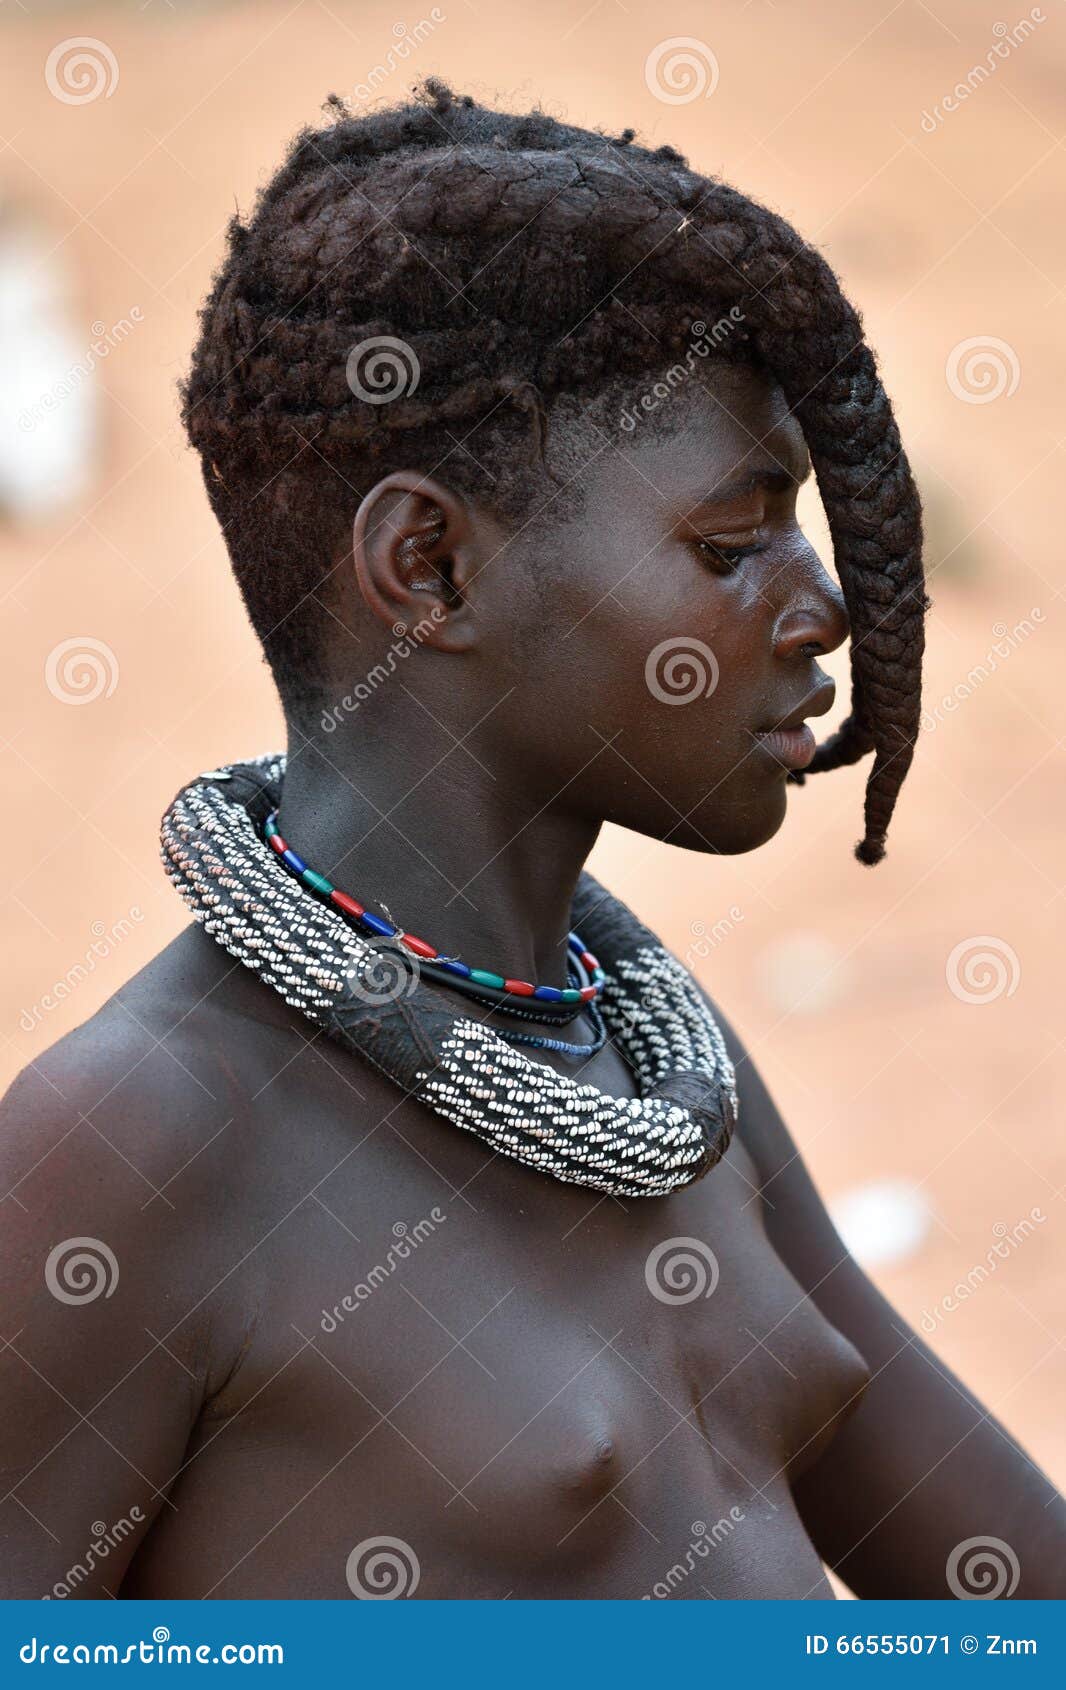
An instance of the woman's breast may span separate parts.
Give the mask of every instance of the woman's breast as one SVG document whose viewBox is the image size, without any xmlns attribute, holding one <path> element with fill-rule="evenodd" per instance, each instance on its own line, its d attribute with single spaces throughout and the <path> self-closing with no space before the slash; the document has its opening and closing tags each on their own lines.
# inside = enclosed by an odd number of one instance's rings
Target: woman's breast
<svg viewBox="0 0 1066 1690">
<path fill-rule="evenodd" d="M 363 1387 L 352 1390 L 345 1357 L 304 1352 L 238 1416 L 221 1426 L 206 1424 L 124 1594 L 346 1597 L 346 1569 L 355 1547 L 386 1540 L 406 1546 L 404 1560 L 418 1567 L 419 1595 L 427 1597 L 671 1599 L 821 1597 L 831 1594 L 791 1495 L 781 1430 L 788 1375 L 765 1386 L 754 1372 L 747 1390 L 699 1367 L 692 1373 L 624 1341 L 625 1335 L 545 1327 L 540 1335 L 524 1321 L 524 1342 L 509 1344 L 510 1365 L 479 1348 L 488 1375 L 457 1349 L 413 1390 L 389 1394 L 381 1377 L 372 1408 Z"/>
<path fill-rule="evenodd" d="M 506 1216 L 458 1214 L 339 1317 L 320 1318 L 323 1286 L 352 1283 L 351 1239 L 293 1234 L 290 1257 L 260 1266 L 261 1311 L 247 1358 L 198 1429 L 172 1501 L 142 1556 L 139 1573 L 144 1593 L 346 1596 L 345 1563 L 353 1546 L 380 1537 L 401 1539 L 418 1556 L 422 1596 L 568 1595 L 640 1597 L 663 1585 L 672 1597 L 830 1595 L 792 1498 L 791 1480 L 821 1455 L 866 1384 L 863 1360 L 804 1293 L 766 1238 L 748 1182 L 723 1165 L 710 1203 L 584 1207 L 554 1230 L 516 1206 Z M 423 1213 L 410 1198 L 386 1213 Z M 355 1216 L 358 1232 L 372 1238 L 374 1221 Z"/>
</svg>

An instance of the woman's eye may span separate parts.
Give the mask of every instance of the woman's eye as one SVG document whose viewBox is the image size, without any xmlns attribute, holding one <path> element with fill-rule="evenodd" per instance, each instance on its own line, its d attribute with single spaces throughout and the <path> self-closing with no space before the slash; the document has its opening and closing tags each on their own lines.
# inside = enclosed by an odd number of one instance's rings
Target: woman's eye
<svg viewBox="0 0 1066 1690">
<path fill-rule="evenodd" d="M 757 552 L 761 548 L 755 543 L 730 544 L 698 537 L 693 543 L 698 555 L 705 561 L 715 563 L 730 569 L 737 567 L 746 558 Z"/>
</svg>

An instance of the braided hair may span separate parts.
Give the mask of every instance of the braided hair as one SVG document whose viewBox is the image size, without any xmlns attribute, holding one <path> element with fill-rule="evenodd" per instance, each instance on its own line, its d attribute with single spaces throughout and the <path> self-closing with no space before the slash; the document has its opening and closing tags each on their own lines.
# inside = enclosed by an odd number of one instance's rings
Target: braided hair
<svg viewBox="0 0 1066 1690">
<path fill-rule="evenodd" d="M 325 128 L 301 130 L 247 223 L 233 217 L 182 397 L 185 422 L 247 606 L 286 703 L 312 680 L 332 573 L 350 545 L 351 505 L 385 472 L 400 468 L 434 469 L 508 519 L 527 511 L 536 477 L 545 475 L 544 442 L 554 396 L 598 397 L 621 379 L 659 370 L 700 331 L 692 326 L 730 313 L 740 332 L 725 336 L 714 354 L 760 366 L 779 384 L 807 439 L 853 632 L 851 710 L 841 729 L 818 748 L 810 773 L 852 763 L 872 751 L 859 860 L 877 863 L 918 732 L 925 598 L 920 503 L 891 408 L 857 315 L 824 258 L 777 215 L 720 181 L 693 173 L 675 149 L 638 147 L 629 129 L 616 138 L 570 126 L 540 111 L 519 115 L 495 112 L 429 78 L 409 104 L 354 118 L 334 96 Z"/>
</svg>

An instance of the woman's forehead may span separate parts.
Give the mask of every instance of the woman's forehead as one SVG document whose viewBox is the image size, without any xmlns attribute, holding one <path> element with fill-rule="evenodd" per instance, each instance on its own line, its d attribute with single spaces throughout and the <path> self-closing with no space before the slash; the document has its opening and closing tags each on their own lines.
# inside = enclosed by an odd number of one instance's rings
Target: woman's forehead
<svg viewBox="0 0 1066 1690">
<path fill-rule="evenodd" d="M 781 388 L 761 370 L 739 370 L 734 366 L 721 373 L 703 372 L 682 391 L 670 393 L 658 408 L 645 413 L 638 426 L 612 443 L 616 449 L 599 456 L 598 464 L 604 484 L 629 482 L 635 492 L 690 499 L 738 496 L 760 485 L 774 491 L 801 484 L 811 472 L 810 456 L 801 426 L 790 410 Z"/>
</svg>

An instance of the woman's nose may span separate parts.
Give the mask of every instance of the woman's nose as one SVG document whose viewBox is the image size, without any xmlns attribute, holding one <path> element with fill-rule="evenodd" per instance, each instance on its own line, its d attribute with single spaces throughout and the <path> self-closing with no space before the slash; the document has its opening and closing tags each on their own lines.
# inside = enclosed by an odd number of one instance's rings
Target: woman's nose
<svg viewBox="0 0 1066 1690">
<path fill-rule="evenodd" d="M 842 593 L 837 585 L 818 563 L 817 570 L 818 579 L 808 576 L 796 589 L 779 615 L 774 628 L 774 654 L 785 660 L 796 656 L 818 657 L 836 649 L 848 638 L 850 624 Z"/>
</svg>

